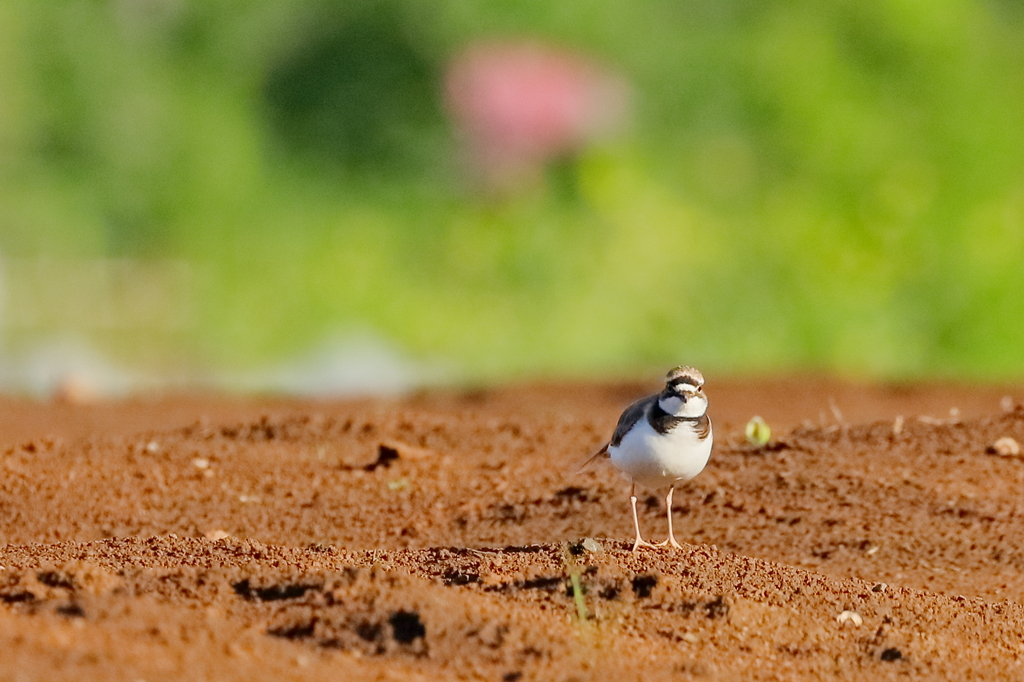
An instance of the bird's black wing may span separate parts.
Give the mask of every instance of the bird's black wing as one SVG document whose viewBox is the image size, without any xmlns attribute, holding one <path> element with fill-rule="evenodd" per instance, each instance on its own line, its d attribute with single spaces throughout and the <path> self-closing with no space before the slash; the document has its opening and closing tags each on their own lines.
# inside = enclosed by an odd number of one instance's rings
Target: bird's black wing
<svg viewBox="0 0 1024 682">
<path fill-rule="evenodd" d="M 641 419 L 645 418 L 647 411 L 652 404 L 657 402 L 659 395 L 655 394 L 638 400 L 630 405 L 621 415 L 609 445 L 614 446 L 620 445 L 622 440 L 627 432 Z"/>
<path fill-rule="evenodd" d="M 596 459 L 603 456 L 608 456 L 608 448 L 612 446 L 618 446 L 625 435 L 640 419 L 644 418 L 649 405 L 657 400 L 659 395 L 655 394 L 638 400 L 629 406 L 619 418 L 616 428 L 610 441 L 606 442 L 598 451 L 591 456 L 580 466 L 579 472 Z"/>
</svg>

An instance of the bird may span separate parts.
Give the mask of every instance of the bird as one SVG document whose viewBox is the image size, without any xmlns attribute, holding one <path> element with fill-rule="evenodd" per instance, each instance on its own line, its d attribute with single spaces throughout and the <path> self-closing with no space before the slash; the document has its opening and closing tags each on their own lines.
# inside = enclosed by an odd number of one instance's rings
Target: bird
<svg viewBox="0 0 1024 682">
<path fill-rule="evenodd" d="M 613 465 L 632 480 L 630 499 L 635 533 L 634 552 L 642 547 L 681 546 L 674 537 L 672 518 L 672 499 L 676 485 L 689 481 L 701 473 L 709 460 L 713 443 L 712 424 L 707 412 L 708 400 L 703 391 L 704 377 L 695 367 L 679 366 L 667 372 L 664 388 L 661 392 L 639 399 L 626 408 L 619 419 L 611 439 L 587 460 L 583 466 L 601 457 L 608 457 Z M 668 526 L 668 538 L 662 543 L 652 543 L 643 540 L 638 520 L 636 489 L 637 485 L 657 489 L 669 488 L 666 498 Z"/>
</svg>

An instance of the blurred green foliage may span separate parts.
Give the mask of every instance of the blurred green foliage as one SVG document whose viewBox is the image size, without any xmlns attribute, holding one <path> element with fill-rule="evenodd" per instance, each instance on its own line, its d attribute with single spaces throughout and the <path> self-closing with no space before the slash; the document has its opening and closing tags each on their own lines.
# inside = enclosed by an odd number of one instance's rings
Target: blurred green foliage
<svg viewBox="0 0 1024 682">
<path fill-rule="evenodd" d="M 707 1 L 702 0 L 466 2 L 454 0 L 313 1 L 119 0 L 80 2 L 5 0 L 0 7 L 0 248 L 3 257 L 129 257 L 181 259 L 192 267 L 189 333 L 148 341 L 148 353 L 178 353 L 200 364 L 243 367 L 293 354 L 340 329 L 370 329 L 423 357 L 454 358 L 470 378 L 497 378 L 515 374 L 609 372 L 686 362 L 723 372 L 823 369 L 887 378 L 974 372 L 989 379 L 1024 375 L 1024 12 L 1014 0 Z M 578 49 L 622 71 L 634 89 L 630 131 L 552 168 L 546 182 L 504 198 L 475 195 L 464 181 L 438 93 L 444 65 L 467 42 L 485 36 L 530 36 Z"/>
</svg>

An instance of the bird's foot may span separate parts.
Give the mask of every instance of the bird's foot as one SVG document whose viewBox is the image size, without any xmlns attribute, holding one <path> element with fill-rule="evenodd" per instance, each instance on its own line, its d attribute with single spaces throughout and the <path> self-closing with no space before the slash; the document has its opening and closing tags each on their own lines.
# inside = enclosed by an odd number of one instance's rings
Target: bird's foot
<svg viewBox="0 0 1024 682">
<path fill-rule="evenodd" d="M 651 546 L 660 547 L 671 547 L 677 549 L 683 549 L 683 546 L 676 541 L 675 538 L 671 536 L 665 540 L 661 542 L 655 543 Z"/>
<path fill-rule="evenodd" d="M 636 552 L 639 548 L 643 547 L 654 548 L 658 545 L 642 540 L 639 536 L 635 539 L 633 547 L 631 551 Z"/>
</svg>

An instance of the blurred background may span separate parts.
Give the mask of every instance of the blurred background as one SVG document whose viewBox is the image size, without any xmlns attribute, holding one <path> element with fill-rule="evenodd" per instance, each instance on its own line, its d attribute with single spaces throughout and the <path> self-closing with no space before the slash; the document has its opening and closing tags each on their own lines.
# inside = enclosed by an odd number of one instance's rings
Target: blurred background
<svg viewBox="0 0 1024 682">
<path fill-rule="evenodd" d="M 1024 5 L 1014 0 L 839 0 L 835 2 L 716 0 L 462 2 L 458 0 L 252 0 L 244 4 L 211 0 L 1 0 L 0 5 L 0 390 L 72 397 L 191 387 L 317 393 L 400 390 L 422 384 L 548 377 L 615 377 L 695 363 L 712 376 L 826 371 L 869 379 L 957 378 L 1010 381 L 1024 375 Z"/>
</svg>

